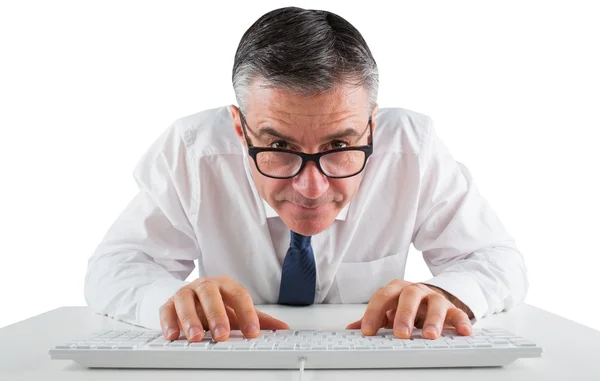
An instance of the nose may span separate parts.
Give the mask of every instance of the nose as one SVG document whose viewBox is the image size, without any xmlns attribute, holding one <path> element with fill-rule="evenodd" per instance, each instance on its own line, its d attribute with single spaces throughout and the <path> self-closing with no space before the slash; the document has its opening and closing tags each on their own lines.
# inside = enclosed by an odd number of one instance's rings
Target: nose
<svg viewBox="0 0 600 381">
<path fill-rule="evenodd" d="M 292 183 L 295 190 L 296 190 L 305 197 L 309 199 L 316 199 L 326 192 L 329 187 L 329 182 L 327 177 L 319 171 L 319 170 L 315 162 L 308 162 L 301 172 L 294 178 Z"/>
</svg>

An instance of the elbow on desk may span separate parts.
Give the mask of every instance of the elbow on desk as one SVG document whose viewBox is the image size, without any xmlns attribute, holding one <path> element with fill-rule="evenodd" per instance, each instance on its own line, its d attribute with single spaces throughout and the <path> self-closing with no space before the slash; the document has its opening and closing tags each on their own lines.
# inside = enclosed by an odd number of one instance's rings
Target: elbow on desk
<svg viewBox="0 0 600 381">
<path fill-rule="evenodd" d="M 488 312 L 483 316 L 487 316 L 504 311 L 510 311 L 524 303 L 529 290 L 529 281 L 528 274 L 523 255 L 514 247 L 494 247 L 495 255 L 491 255 L 487 256 L 487 261 L 491 262 L 490 270 L 490 274 L 495 274 L 488 279 L 493 281 L 486 293 L 489 305 Z"/>
<path fill-rule="evenodd" d="M 85 275 L 83 289 L 84 299 L 88 307 L 94 312 L 108 317 L 127 322 L 136 322 L 137 292 L 140 287 L 135 287 L 131 283 L 132 278 L 120 273 L 118 264 L 108 259 L 112 256 L 119 254 L 117 252 L 104 255 L 95 254 L 89 259 L 87 270 Z"/>
</svg>

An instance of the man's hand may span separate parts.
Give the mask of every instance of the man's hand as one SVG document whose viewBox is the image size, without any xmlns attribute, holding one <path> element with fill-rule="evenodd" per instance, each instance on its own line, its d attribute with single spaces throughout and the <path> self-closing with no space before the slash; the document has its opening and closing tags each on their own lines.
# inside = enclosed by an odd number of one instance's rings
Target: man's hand
<svg viewBox="0 0 600 381">
<path fill-rule="evenodd" d="M 189 342 L 200 341 L 204 338 L 205 329 L 210 329 L 214 341 L 227 341 L 231 329 L 240 329 L 247 338 L 254 338 L 258 336 L 261 329 L 273 330 L 290 328 L 287 324 L 273 317 L 255 309 L 253 302 L 247 290 L 229 277 L 223 276 L 216 278 L 200 278 L 184 286 L 160 308 L 160 318 L 163 335 L 168 340 L 178 339 L 182 330 Z"/>
<path fill-rule="evenodd" d="M 439 337 L 443 328 L 454 327 L 459 335 L 467 336 L 471 334 L 471 325 L 468 314 L 451 302 L 448 294 L 437 288 L 418 283 L 413 283 L 401 280 L 394 280 L 387 285 L 379 289 L 371 299 L 361 320 L 351 323 L 346 329 L 360 329 L 364 335 L 375 335 L 381 327 L 392 328 L 396 337 L 405 339 L 411 337 L 413 327 L 423 328 L 423 337 L 430 339 L 435 339 Z"/>
</svg>

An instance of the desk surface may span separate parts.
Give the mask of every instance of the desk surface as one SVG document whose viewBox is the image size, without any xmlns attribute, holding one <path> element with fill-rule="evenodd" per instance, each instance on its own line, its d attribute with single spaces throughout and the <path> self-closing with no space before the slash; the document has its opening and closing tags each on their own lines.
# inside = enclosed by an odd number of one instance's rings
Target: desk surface
<svg viewBox="0 0 600 381">
<path fill-rule="evenodd" d="M 506 367 L 498 368 L 471 368 L 364 370 L 305 370 L 304 380 L 363 380 L 367 378 L 382 380 L 416 379 L 421 380 L 504 380 L 600 380 L 600 332 L 532 306 L 525 304 L 512 311 L 494 315 L 479 321 L 475 327 L 501 327 L 534 341 L 544 347 L 543 358 L 520 359 Z M 171 379 L 178 377 L 206 380 L 228 380 L 232 379 L 292 381 L 298 380 L 299 370 L 142 370 L 88 369 L 69 361 L 49 360 L 48 349 L 67 340 L 88 336 L 92 331 L 104 329 L 127 328 L 132 326 L 96 314 L 86 307 L 62 307 L 0 329 L 0 380 L 107 380 L 114 381 L 136 379 L 147 381 Z M 256 307 L 288 323 L 292 329 L 342 329 L 349 323 L 361 317 L 366 305 L 316 305 L 298 308 L 274 305 Z"/>
</svg>

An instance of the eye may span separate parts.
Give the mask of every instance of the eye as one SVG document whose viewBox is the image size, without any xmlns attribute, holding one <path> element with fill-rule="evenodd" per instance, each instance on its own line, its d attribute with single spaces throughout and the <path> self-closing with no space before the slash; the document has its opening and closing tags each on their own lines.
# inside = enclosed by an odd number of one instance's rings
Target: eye
<svg viewBox="0 0 600 381">
<path fill-rule="evenodd" d="M 287 142 L 282 140 L 278 140 L 280 141 L 276 141 L 270 144 L 269 143 L 270 148 L 283 149 L 288 149 L 289 147 Z"/>
<path fill-rule="evenodd" d="M 342 141 L 336 140 L 331 143 L 332 149 L 344 148 L 348 146 L 348 143 Z"/>
</svg>

